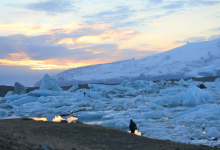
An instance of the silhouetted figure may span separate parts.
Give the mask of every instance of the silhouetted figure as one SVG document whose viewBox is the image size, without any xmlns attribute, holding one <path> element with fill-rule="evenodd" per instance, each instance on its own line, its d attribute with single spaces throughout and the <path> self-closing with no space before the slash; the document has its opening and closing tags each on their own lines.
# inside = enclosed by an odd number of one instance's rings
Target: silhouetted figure
<svg viewBox="0 0 220 150">
<path fill-rule="evenodd" d="M 131 133 L 134 133 L 137 128 L 136 124 L 134 123 L 132 119 L 131 118 L 129 128 L 131 131 Z"/>
<path fill-rule="evenodd" d="M 85 98 L 85 94 L 86 94 L 84 91 L 84 96 Z"/>
</svg>

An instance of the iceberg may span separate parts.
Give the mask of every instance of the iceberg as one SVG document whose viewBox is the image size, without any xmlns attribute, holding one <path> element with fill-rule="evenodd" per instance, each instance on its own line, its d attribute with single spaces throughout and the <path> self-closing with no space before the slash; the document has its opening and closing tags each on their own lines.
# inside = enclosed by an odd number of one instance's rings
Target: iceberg
<svg viewBox="0 0 220 150">
<path fill-rule="evenodd" d="M 194 85 L 191 85 L 188 87 L 187 94 L 188 99 L 185 101 L 184 101 L 183 105 L 186 106 L 195 106 L 199 104 L 203 103 L 209 100 L 213 101 L 213 99 L 211 95 L 201 89 L 200 89 Z"/>
<path fill-rule="evenodd" d="M 28 89 L 28 88 L 17 82 L 15 82 L 14 87 L 15 89 L 12 94 L 20 94 L 18 95 L 26 94 Z"/>
<path fill-rule="evenodd" d="M 76 91 L 77 88 L 78 90 L 78 85 L 74 85 L 67 91 L 72 92 Z"/>
<path fill-rule="evenodd" d="M 46 73 L 42 81 L 42 85 L 40 86 L 40 90 L 44 90 L 59 91 L 63 91 L 63 89 L 57 86 L 57 80 L 53 78 L 52 78 L 47 74 Z"/>
<path fill-rule="evenodd" d="M 7 117 L 8 115 L 8 111 L 4 110 L 6 109 L 1 109 L 0 107 L 0 119 L 3 119 Z"/>
</svg>

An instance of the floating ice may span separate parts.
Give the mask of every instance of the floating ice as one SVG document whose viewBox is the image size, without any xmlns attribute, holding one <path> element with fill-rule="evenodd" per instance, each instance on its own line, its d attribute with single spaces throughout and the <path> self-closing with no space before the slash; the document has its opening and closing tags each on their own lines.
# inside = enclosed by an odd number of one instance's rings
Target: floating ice
<svg viewBox="0 0 220 150">
<path fill-rule="evenodd" d="M 149 102 L 150 103 L 147 103 L 148 106 L 155 110 L 165 111 L 164 110 L 165 108 L 159 105 Z"/>
<path fill-rule="evenodd" d="M 167 85 L 169 83 L 165 80 L 167 79 L 165 78 L 159 82 L 158 85 L 161 87 L 163 87 Z"/>
<path fill-rule="evenodd" d="M 220 82 L 220 76 L 219 78 L 217 78 L 213 81 L 216 82 Z"/>
<path fill-rule="evenodd" d="M 74 95 L 70 92 L 62 91 L 58 91 L 44 90 L 35 90 L 27 94 L 30 96 L 40 97 L 43 96 L 45 97 L 50 96 L 72 96 Z"/>
<path fill-rule="evenodd" d="M 5 96 L 4 98 L 1 98 L 0 105 L 1 110 L 7 109 L 9 113 L 14 112 L 14 115 L 21 116 L 44 117 L 45 120 L 49 120 L 51 121 L 63 119 L 62 117 L 55 117 L 59 115 L 68 115 L 78 116 L 80 121 L 94 124 L 98 122 L 102 125 L 108 127 L 120 129 L 128 131 L 130 119 L 133 119 L 142 135 L 152 138 L 192 144 L 201 144 L 211 146 L 220 146 L 219 142 L 213 139 L 219 138 L 220 124 L 220 101 L 219 82 L 209 82 L 204 83 L 190 80 L 184 82 L 187 86 L 178 85 L 171 83 L 164 86 L 159 86 L 158 84 L 151 81 L 144 81 L 140 80 L 132 82 L 125 81 L 120 85 L 112 85 L 90 84 L 90 89 L 82 89 L 76 90 L 78 86 L 72 86 L 73 90 L 66 91 L 36 90 L 27 94 L 19 95 L 18 94 Z M 200 89 L 195 86 L 202 83 L 206 85 L 208 89 Z"/>
<path fill-rule="evenodd" d="M 41 87 L 40 85 L 40 90 L 44 90 L 59 91 L 63 91 L 63 89 L 57 86 L 57 83 L 56 79 L 52 78 L 47 74 L 46 73 L 43 79 Z"/>
<path fill-rule="evenodd" d="M 6 95 L 5 96 L 5 97 L 9 96 L 13 94 L 13 91 L 8 91 Z"/>
<path fill-rule="evenodd" d="M 178 84 L 183 86 L 187 84 L 186 83 L 182 78 L 180 81 L 174 81 L 174 83 Z"/>
<path fill-rule="evenodd" d="M 46 100 L 44 96 L 40 96 L 42 97 L 39 97 L 37 101 L 40 103 L 46 103 Z"/>
<path fill-rule="evenodd" d="M 160 93 L 158 94 L 163 95 L 174 95 L 178 93 L 183 91 L 187 91 L 187 88 L 180 86 L 175 86 L 177 87 L 172 87 L 164 89 L 160 89 Z"/>
<path fill-rule="evenodd" d="M 100 119 L 105 115 L 107 114 L 104 112 L 83 112 L 85 113 L 81 113 L 77 114 L 77 118 L 78 116 L 79 120 L 84 119 L 91 119 L 89 120 L 94 119 Z"/>
<path fill-rule="evenodd" d="M 195 86 L 196 85 L 191 85 L 188 87 L 187 94 L 188 99 L 185 101 L 184 101 L 183 105 L 186 106 L 195 106 L 199 104 L 203 103 L 209 100 L 213 101 L 213 99 L 211 95 Z"/>
<path fill-rule="evenodd" d="M 78 85 L 74 85 L 67 91 L 72 92 L 74 92 L 77 88 L 78 90 Z"/>
<path fill-rule="evenodd" d="M 166 115 L 163 111 L 153 111 L 149 112 L 146 112 L 141 116 L 145 119 L 156 119 L 161 118 Z"/>
<path fill-rule="evenodd" d="M 0 107 L 0 119 L 3 119 L 7 117 L 8 116 L 8 112 L 4 109 L 1 109 Z"/>
<path fill-rule="evenodd" d="M 28 88 L 17 82 L 16 81 L 14 85 L 15 91 L 14 89 L 13 94 L 21 94 L 19 95 L 23 94 L 26 94 L 27 92 L 27 90 Z"/>
</svg>

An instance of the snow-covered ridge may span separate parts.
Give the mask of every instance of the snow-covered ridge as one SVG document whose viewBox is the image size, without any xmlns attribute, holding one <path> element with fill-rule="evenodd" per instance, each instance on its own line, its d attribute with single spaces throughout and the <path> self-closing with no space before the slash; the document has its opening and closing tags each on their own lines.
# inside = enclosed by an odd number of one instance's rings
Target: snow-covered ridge
<svg viewBox="0 0 220 150">
<path fill-rule="evenodd" d="M 168 79 L 177 79 L 191 77 L 216 76 L 220 76 L 220 39 L 215 40 L 195 43 L 188 43 L 180 47 L 161 53 L 150 56 L 137 60 L 133 59 L 122 61 L 104 64 L 94 65 L 76 68 L 70 69 L 60 73 L 55 76 L 60 86 L 64 86 L 76 84 L 93 83 L 101 83 L 99 82 L 108 83 L 120 83 L 126 80 L 132 81 L 137 80 L 156 80 L 161 79 L 165 77 Z M 40 81 L 35 84 L 35 86 L 40 86 L 42 81 Z"/>
</svg>

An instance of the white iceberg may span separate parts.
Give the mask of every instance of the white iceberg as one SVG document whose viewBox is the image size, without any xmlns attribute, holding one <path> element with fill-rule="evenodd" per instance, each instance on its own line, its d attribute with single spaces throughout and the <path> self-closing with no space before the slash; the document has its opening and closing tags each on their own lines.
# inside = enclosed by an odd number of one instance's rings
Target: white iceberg
<svg viewBox="0 0 220 150">
<path fill-rule="evenodd" d="M 53 78 L 52 78 L 47 74 L 46 73 L 42 81 L 42 85 L 40 86 L 40 90 L 44 90 L 59 91 L 63 91 L 63 89 L 57 86 L 57 80 Z"/>
</svg>

